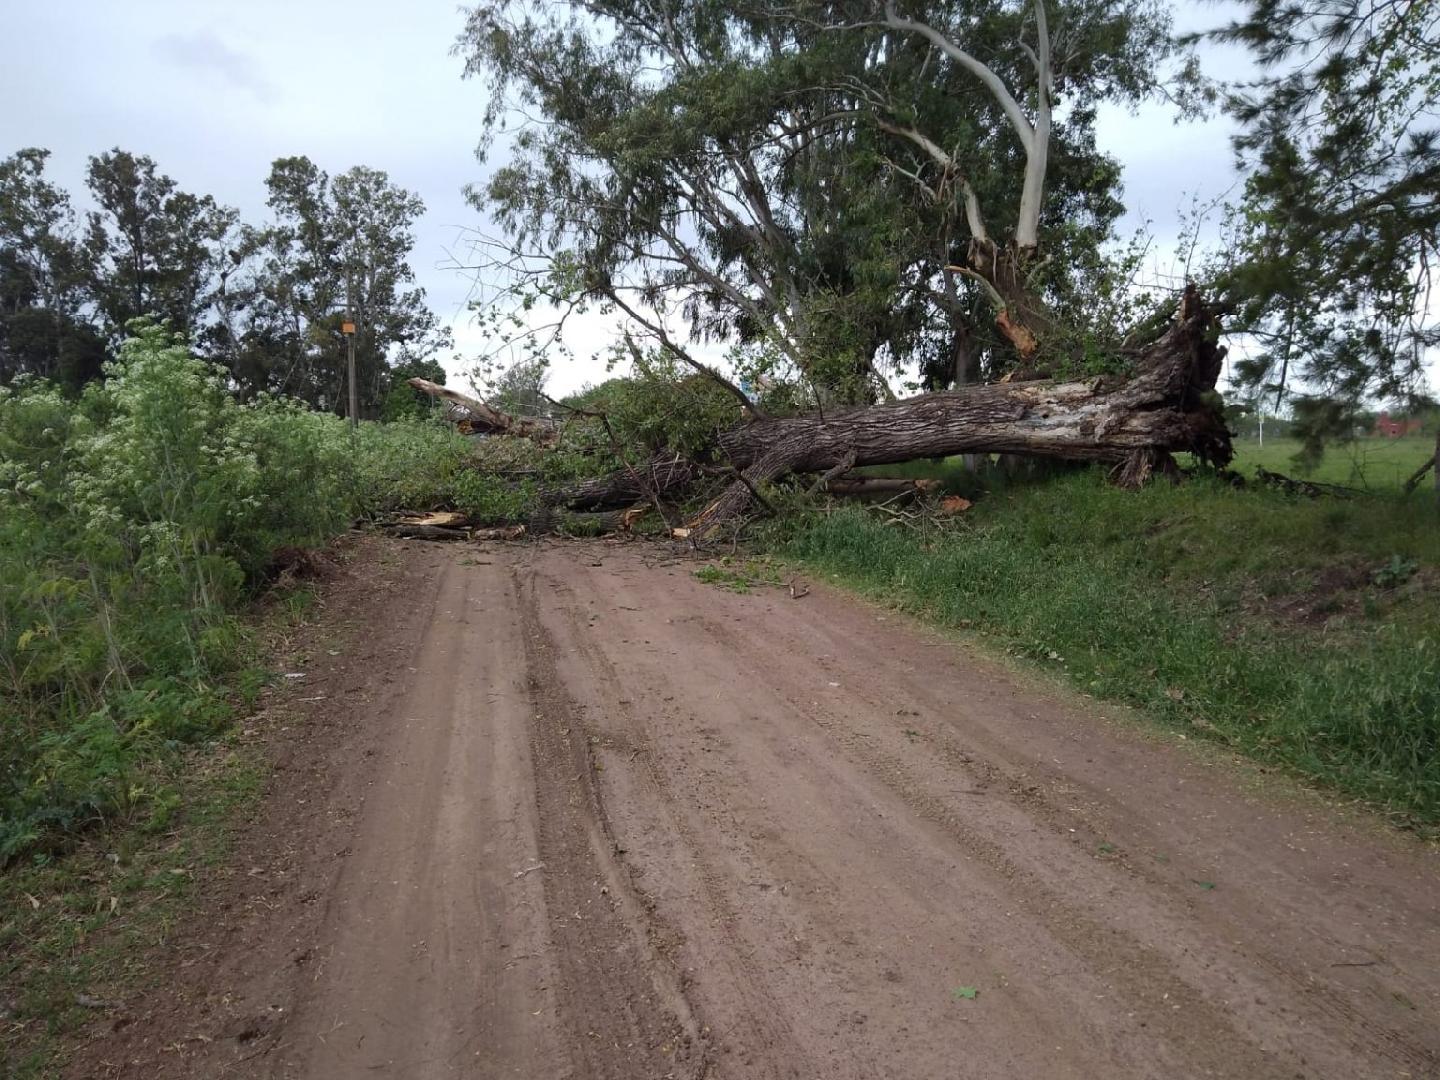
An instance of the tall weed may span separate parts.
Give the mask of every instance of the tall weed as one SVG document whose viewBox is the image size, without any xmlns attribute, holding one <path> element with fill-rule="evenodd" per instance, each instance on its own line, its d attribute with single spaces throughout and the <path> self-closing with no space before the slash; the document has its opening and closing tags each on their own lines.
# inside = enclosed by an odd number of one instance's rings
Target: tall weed
<svg viewBox="0 0 1440 1080">
<path fill-rule="evenodd" d="M 466 441 L 436 423 L 365 424 L 353 435 L 343 421 L 279 399 L 240 405 L 230 393 L 222 373 L 191 356 L 180 341 L 159 327 L 143 326 L 77 402 L 41 381 L 0 388 L 0 863 L 99 819 L 148 812 L 171 801 L 161 768 L 170 747 L 217 733 L 228 718 L 226 680 L 246 653 L 236 609 L 259 585 L 275 548 L 319 544 L 365 513 L 441 500 L 469 454 Z"/>
</svg>

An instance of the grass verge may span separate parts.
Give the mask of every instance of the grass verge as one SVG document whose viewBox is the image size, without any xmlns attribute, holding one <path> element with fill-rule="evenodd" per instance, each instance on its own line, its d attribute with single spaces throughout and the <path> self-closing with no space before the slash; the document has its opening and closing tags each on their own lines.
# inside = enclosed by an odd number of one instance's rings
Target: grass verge
<svg viewBox="0 0 1440 1080">
<path fill-rule="evenodd" d="M 177 922 L 190 910 L 200 883 L 228 858 L 239 823 L 260 796 L 269 767 L 263 753 L 231 725 L 209 742 L 186 747 L 150 763 L 144 780 L 166 793 L 167 812 L 120 819 L 88 832 L 60 855 L 39 851 L 0 874 L 0 1076 L 29 1080 L 60 1075 L 66 1043 L 100 1012 L 144 989 L 155 976 L 144 959 L 166 943 Z M 264 654 L 278 654 L 290 633 L 307 620 L 312 592 L 302 587 L 270 598 L 249 618 L 246 678 L 229 703 L 234 710 L 254 708 L 256 690 L 270 679 L 255 665 Z"/>
<path fill-rule="evenodd" d="M 1370 801 L 1404 824 L 1440 825 L 1440 523 L 1428 503 L 1395 500 L 1309 501 L 1203 481 L 1127 494 L 1108 486 L 1098 474 L 1083 473 L 993 495 L 951 527 L 926 531 L 894 526 L 858 509 L 843 509 L 789 526 L 777 545 L 791 559 L 939 624 L 975 631 L 1063 675 L 1086 692 L 1141 707 L 1159 720 Z"/>
</svg>

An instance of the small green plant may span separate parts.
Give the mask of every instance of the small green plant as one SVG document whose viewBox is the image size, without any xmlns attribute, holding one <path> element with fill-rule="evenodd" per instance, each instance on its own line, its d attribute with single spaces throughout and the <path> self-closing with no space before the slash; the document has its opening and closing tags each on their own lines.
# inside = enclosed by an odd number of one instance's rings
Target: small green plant
<svg viewBox="0 0 1440 1080">
<path fill-rule="evenodd" d="M 1393 588 L 1406 583 L 1418 572 L 1419 564 L 1415 560 L 1404 558 L 1397 554 L 1381 567 L 1372 572 L 1371 579 L 1374 585 L 1383 589 Z"/>
<path fill-rule="evenodd" d="M 698 581 L 739 593 L 748 593 L 754 585 L 779 586 L 785 584 L 774 568 L 763 561 L 756 559 L 746 560 L 731 567 L 728 556 L 718 565 L 708 565 L 693 572 Z"/>
<path fill-rule="evenodd" d="M 699 581 L 740 593 L 748 592 L 751 584 L 750 580 L 741 574 L 715 566 L 705 566 L 694 571 L 694 575 Z"/>
</svg>

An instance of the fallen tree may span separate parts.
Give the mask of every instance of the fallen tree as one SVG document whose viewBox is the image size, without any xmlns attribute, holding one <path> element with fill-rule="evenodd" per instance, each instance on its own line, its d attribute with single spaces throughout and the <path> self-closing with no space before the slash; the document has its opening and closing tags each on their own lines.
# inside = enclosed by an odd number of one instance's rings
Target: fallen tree
<svg viewBox="0 0 1440 1080">
<path fill-rule="evenodd" d="M 700 482 L 729 478 L 724 491 L 687 525 L 684 534 L 700 540 L 747 513 L 763 485 L 789 474 L 825 474 L 822 483 L 838 482 L 853 468 L 964 454 L 1013 454 L 1060 460 L 1114 464 L 1117 483 L 1138 488 L 1155 472 L 1174 472 L 1173 454 L 1184 452 L 1220 468 L 1231 459 L 1230 438 L 1214 391 L 1225 349 L 1216 344 L 1219 318 L 1192 286 L 1183 296 L 1175 319 L 1154 342 L 1133 352 L 1130 375 L 980 385 L 834 413 L 753 419 L 717 433 L 713 445 L 689 458 L 671 454 L 542 493 L 540 522 L 557 511 L 598 512 L 692 494 Z M 542 438 L 544 434 L 501 422 L 496 430 Z"/>
<path fill-rule="evenodd" d="M 691 534 L 705 536 L 746 510 L 756 486 L 792 472 L 817 472 L 969 453 L 999 453 L 1117 464 L 1116 480 L 1127 488 L 1142 485 L 1155 470 L 1173 470 L 1172 453 L 1188 452 L 1218 468 L 1231 460 L 1230 438 L 1214 392 L 1225 350 L 1215 342 L 1218 319 L 1192 286 L 1184 294 L 1174 323 L 1156 341 L 1138 352 L 1130 378 L 1098 377 L 1083 381 L 1043 381 L 990 384 L 937 393 L 831 415 L 761 419 L 720 434 L 717 445 L 726 459 L 743 472 L 690 526 Z"/>
</svg>

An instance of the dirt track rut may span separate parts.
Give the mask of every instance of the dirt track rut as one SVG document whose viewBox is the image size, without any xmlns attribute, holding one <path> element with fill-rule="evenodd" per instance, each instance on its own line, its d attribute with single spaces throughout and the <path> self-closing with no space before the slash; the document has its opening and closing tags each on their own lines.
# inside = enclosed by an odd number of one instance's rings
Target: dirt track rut
<svg viewBox="0 0 1440 1080">
<path fill-rule="evenodd" d="M 1317 799 L 1258 790 L 1252 775 L 1025 680 L 907 621 L 818 586 L 798 601 L 781 589 L 736 594 L 699 583 L 685 564 L 643 545 L 570 544 L 483 551 L 409 545 L 411 616 L 372 623 L 366 664 L 315 676 L 353 715 L 343 733 L 355 764 L 292 814 L 291 871 L 262 907 L 239 903 L 173 1012 L 146 1017 L 104 1059 L 119 1076 L 682 1078 L 1379 1077 L 1440 1077 L 1440 876 L 1434 851 L 1326 810 Z"/>
</svg>

